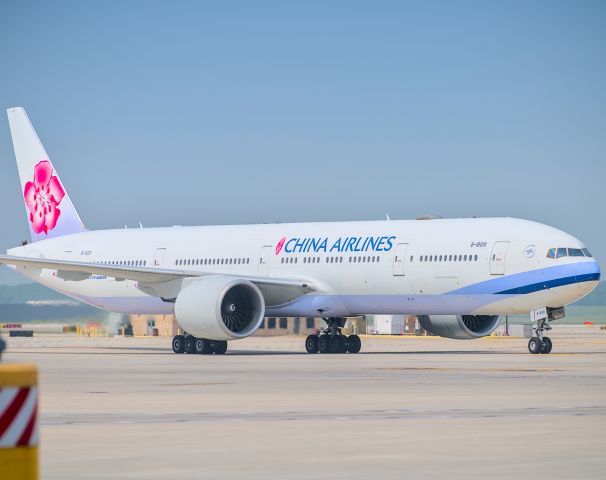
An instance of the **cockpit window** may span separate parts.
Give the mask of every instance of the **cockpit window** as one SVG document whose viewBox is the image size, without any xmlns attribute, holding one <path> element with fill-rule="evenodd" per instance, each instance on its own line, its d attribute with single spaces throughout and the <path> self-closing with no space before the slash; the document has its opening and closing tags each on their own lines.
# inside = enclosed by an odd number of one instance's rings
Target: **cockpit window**
<svg viewBox="0 0 606 480">
<path fill-rule="evenodd" d="M 552 258 L 575 257 L 593 257 L 587 248 L 550 248 L 547 254 L 547 258 Z"/>
</svg>

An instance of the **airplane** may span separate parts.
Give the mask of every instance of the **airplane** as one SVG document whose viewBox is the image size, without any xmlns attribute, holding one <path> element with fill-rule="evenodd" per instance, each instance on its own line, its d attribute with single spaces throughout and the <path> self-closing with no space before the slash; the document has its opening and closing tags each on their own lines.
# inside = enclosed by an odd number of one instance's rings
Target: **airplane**
<svg viewBox="0 0 606 480">
<path fill-rule="evenodd" d="M 0 261 L 32 280 L 75 299 L 112 312 L 131 314 L 174 314 L 183 333 L 172 337 L 172 348 L 175 353 L 224 354 L 229 341 L 248 337 L 258 329 L 266 316 L 323 318 L 327 325 L 305 339 L 305 350 L 310 353 L 359 353 L 361 346 L 360 336 L 341 333 L 347 318 L 375 314 L 414 314 L 428 333 L 454 339 L 475 339 L 492 334 L 505 314 L 530 314 L 534 327 L 528 347 L 531 354 L 550 353 L 553 342 L 544 334 L 551 329 L 550 322 L 566 315 L 564 307 L 590 293 L 600 281 L 600 267 L 582 241 L 558 229 L 531 221 L 512 218 L 474 218 L 366 221 L 124 229 L 90 231 L 85 227 L 65 187 L 22 107 L 7 109 L 11 133 L 32 240 L 7 251 Z"/>
</svg>

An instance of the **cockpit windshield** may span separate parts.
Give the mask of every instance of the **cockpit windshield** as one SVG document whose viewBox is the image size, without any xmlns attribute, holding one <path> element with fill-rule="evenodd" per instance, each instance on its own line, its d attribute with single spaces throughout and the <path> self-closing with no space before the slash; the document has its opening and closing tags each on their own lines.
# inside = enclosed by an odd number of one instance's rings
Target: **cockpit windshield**
<svg viewBox="0 0 606 480">
<path fill-rule="evenodd" d="M 561 248 L 550 248 L 547 253 L 547 258 L 553 258 L 551 259 L 566 257 L 593 257 L 587 248 Z"/>
</svg>

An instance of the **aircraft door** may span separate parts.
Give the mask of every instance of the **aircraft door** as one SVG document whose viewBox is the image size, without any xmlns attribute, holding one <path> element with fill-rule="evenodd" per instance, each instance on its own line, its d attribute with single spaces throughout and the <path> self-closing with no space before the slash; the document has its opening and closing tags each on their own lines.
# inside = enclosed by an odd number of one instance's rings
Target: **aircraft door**
<svg viewBox="0 0 606 480">
<path fill-rule="evenodd" d="M 400 243 L 396 245 L 394 256 L 393 267 L 393 276 L 405 276 L 405 256 L 408 245 L 407 243 Z"/>
<path fill-rule="evenodd" d="M 490 275 L 505 275 L 505 261 L 506 255 L 509 245 L 510 241 L 497 241 L 494 245 L 492 251 L 490 259 Z"/>
<path fill-rule="evenodd" d="M 263 276 L 269 276 L 269 261 L 274 247 L 270 245 L 262 246 L 259 257 L 258 270 L 259 274 Z"/>
<path fill-rule="evenodd" d="M 155 267 L 159 267 L 163 265 L 166 252 L 166 248 L 158 248 L 155 253 L 154 257 L 153 266 Z"/>
</svg>

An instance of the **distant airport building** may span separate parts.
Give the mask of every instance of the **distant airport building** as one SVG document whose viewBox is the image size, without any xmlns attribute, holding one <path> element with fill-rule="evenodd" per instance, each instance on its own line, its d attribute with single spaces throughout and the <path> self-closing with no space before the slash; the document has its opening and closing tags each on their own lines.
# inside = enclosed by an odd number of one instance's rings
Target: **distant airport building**
<svg viewBox="0 0 606 480">
<path fill-rule="evenodd" d="M 421 326 L 417 317 L 413 315 L 375 315 L 367 317 L 367 333 L 377 335 L 424 335 L 425 331 Z"/>
<path fill-rule="evenodd" d="M 315 332 L 319 329 L 325 327 L 324 321 L 320 318 L 302 317 L 266 317 L 257 331 L 254 335 L 259 336 L 302 335 L 308 335 Z M 174 315 L 130 315 L 129 320 L 132 327 L 133 336 L 172 336 L 176 335 L 180 332 L 180 328 L 177 323 Z M 363 318 L 359 318 L 349 319 L 344 329 L 346 334 L 355 333 L 366 333 Z"/>
</svg>

